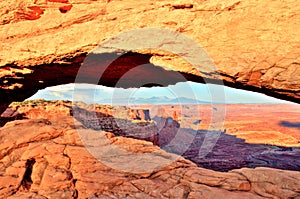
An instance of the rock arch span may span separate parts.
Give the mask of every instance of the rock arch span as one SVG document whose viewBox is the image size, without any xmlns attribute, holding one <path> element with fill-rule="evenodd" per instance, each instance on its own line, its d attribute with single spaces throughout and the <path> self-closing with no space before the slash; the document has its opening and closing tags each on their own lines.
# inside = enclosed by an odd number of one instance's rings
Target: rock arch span
<svg viewBox="0 0 300 199">
<path fill-rule="evenodd" d="M 268 1 L 252 3 L 247 1 L 227 2 L 221 5 L 215 5 L 214 1 L 194 2 L 189 6 L 165 0 L 156 4 L 151 1 L 144 1 L 138 4 L 134 1 L 120 2 L 113 1 L 109 2 L 88 1 L 78 4 L 73 2 L 71 11 L 63 14 L 56 9 L 47 9 L 43 15 L 37 20 L 15 21 L 13 13 L 20 9 L 20 5 L 6 5 L 6 1 L 1 3 L 4 13 L 0 17 L 1 36 L 0 69 L 0 111 L 3 111 L 8 104 L 13 101 L 21 101 L 32 95 L 39 89 L 49 86 L 74 82 L 79 67 L 87 55 L 93 48 L 106 39 L 125 31 L 143 27 L 162 27 L 183 33 L 202 45 L 214 61 L 221 78 L 227 86 L 260 92 L 275 97 L 292 101 L 299 103 L 300 94 L 299 41 L 299 5 L 293 1 L 280 2 Z M 189 81 L 201 82 L 203 77 L 215 79 L 214 74 L 205 73 L 195 74 L 191 67 L 183 63 L 177 56 L 164 52 L 152 50 L 142 50 L 134 53 L 145 63 L 149 62 L 160 66 L 166 70 L 178 71 L 186 76 Z M 115 79 L 106 76 L 101 84 L 110 86 Z M 30 0 L 21 2 L 26 6 L 34 6 Z M 153 18 L 153 9 L 157 17 Z M 247 20 L 243 19 L 246 12 Z M 288 6 L 289 11 L 285 12 Z"/>
</svg>

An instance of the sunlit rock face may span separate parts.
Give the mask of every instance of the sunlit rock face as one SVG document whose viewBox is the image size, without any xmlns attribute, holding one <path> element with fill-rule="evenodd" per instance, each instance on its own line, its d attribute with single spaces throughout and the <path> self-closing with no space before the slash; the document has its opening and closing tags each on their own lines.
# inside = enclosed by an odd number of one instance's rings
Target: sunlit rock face
<svg viewBox="0 0 300 199">
<path fill-rule="evenodd" d="M 299 172 L 260 167 L 256 168 L 245 168 L 232 170 L 228 172 L 218 172 L 198 167 L 193 162 L 165 151 L 147 141 L 117 136 L 111 132 L 88 129 L 84 124 L 76 120 L 70 115 L 75 115 L 76 111 L 65 111 L 72 109 L 71 102 L 53 102 L 36 101 L 25 104 L 21 103 L 15 104 L 9 108 L 15 111 L 7 111 L 6 116 L 14 116 L 20 111 L 25 118 L 7 123 L 0 130 L 0 198 L 118 198 L 210 198 L 245 198 L 249 199 L 278 198 L 296 198 L 300 196 Z M 80 103 L 79 106 L 87 111 L 92 110 L 98 110 L 97 117 L 111 118 L 108 114 L 113 107 L 107 106 L 93 106 Z M 177 127 L 175 119 L 167 118 L 164 127 L 169 129 Z M 94 157 L 91 151 L 95 148 L 105 152 L 103 159 Z M 128 152 L 117 157 L 115 151 L 109 150 L 111 145 Z M 78 110 L 80 116 L 91 120 L 92 115 L 82 110 Z M 227 146 L 231 146 L 230 139 L 222 138 L 219 146 L 226 141 Z M 85 136 L 93 145 L 88 145 L 82 140 Z M 287 151 L 287 155 L 280 157 L 283 159 L 292 155 L 293 151 Z M 149 163 L 155 166 L 152 170 L 146 169 Z M 133 172 L 124 171 L 125 168 L 134 168 Z M 239 141 L 239 149 L 244 148 L 243 142 Z M 269 154 L 264 153 L 263 159 L 267 160 Z M 211 163 L 215 163 L 217 157 L 213 157 Z M 40 114 L 35 114 L 35 109 L 39 109 Z M 252 148 L 247 146 L 244 150 L 248 151 Z M 274 163 L 275 156 L 269 156 Z M 53 113 L 59 117 L 50 117 Z M 232 164 L 234 159 L 226 163 Z M 222 161 L 227 156 L 221 156 Z M 277 153 L 284 154 L 283 150 Z M 48 115 L 48 119 L 42 118 Z M 208 156 L 206 162 L 210 161 Z M 167 162 L 165 166 L 160 165 Z M 240 151 L 239 155 L 245 152 Z M 273 155 L 276 151 L 272 150 Z M 131 161 L 127 160 L 134 157 Z"/>
<path fill-rule="evenodd" d="M 114 86 L 120 76 L 140 64 L 153 63 L 157 69 L 149 68 L 139 74 L 149 75 L 153 77 L 160 74 L 158 66 L 169 71 L 167 77 L 173 77 L 171 71 L 178 71 L 187 79 L 198 82 L 203 82 L 202 77 L 213 79 L 222 79 L 225 84 L 234 87 L 253 90 L 277 97 L 299 102 L 299 78 L 300 74 L 299 63 L 299 40 L 299 5 L 297 1 L 289 0 L 282 2 L 269 0 L 265 1 L 241 1 L 233 0 L 221 2 L 215 0 L 186 2 L 165 0 L 157 2 L 148 0 L 138 3 L 132 0 L 128 1 L 95 1 L 89 0 L 79 3 L 72 1 L 43 1 L 19 0 L 12 2 L 1 1 L 0 25 L 2 33 L 0 37 L 0 72 L 0 95 L 6 97 L 0 99 L 0 109 L 2 113 L 11 101 L 21 101 L 33 95 L 37 90 L 49 86 L 74 82 L 81 63 L 85 60 L 88 53 L 101 42 L 125 31 L 138 28 L 157 27 L 170 29 L 184 34 L 203 47 L 216 65 L 216 73 L 208 73 L 201 67 L 196 69 L 180 56 L 154 48 L 168 45 L 154 35 L 150 38 L 144 38 L 134 41 L 141 44 L 151 41 L 152 49 L 135 49 L 136 55 L 129 54 L 126 58 L 116 62 L 112 70 L 103 75 L 99 84 L 110 86 Z M 133 36 L 126 41 L 120 40 L 123 46 L 105 46 L 110 53 L 118 50 L 126 53 L 137 36 Z M 179 45 L 183 46 L 183 54 L 190 49 L 178 40 Z M 98 74 L 93 70 L 88 73 L 89 77 Z"/>
<path fill-rule="evenodd" d="M 150 112 L 149 105 L 142 105 L 138 108 L 127 107 L 123 106 L 99 105 L 86 104 L 81 102 L 73 103 L 66 101 L 48 101 L 40 100 L 38 101 L 29 101 L 21 103 L 13 103 L 1 116 L 0 121 L 3 126 L 10 121 L 32 119 L 46 119 L 50 120 L 62 117 L 72 117 L 76 120 L 81 122 L 86 128 L 113 133 L 114 135 L 149 141 L 167 151 L 173 153 L 180 155 L 192 161 L 201 167 L 218 171 L 228 171 L 234 169 L 246 167 L 259 167 L 261 166 L 298 171 L 300 167 L 299 153 L 300 139 L 297 127 L 293 127 L 292 124 L 297 125 L 297 112 L 292 112 L 296 105 L 270 105 L 266 106 L 256 105 L 228 105 L 227 119 L 224 125 L 225 131 L 219 131 L 209 130 L 209 125 L 211 121 L 207 117 L 210 113 L 211 109 L 210 105 L 185 105 L 190 111 L 181 116 L 181 120 L 176 119 L 179 114 L 176 110 L 178 110 L 178 105 L 156 105 L 152 105 L 152 109 L 157 111 Z M 205 157 L 199 156 L 199 152 L 207 139 L 214 134 L 219 134 L 215 143 L 212 149 Z M 136 113 L 139 111 L 146 112 L 149 117 L 151 116 L 150 120 L 146 120 L 141 117 L 132 119 L 130 113 Z M 265 120 L 269 121 L 271 127 L 266 126 L 263 118 L 259 123 L 257 120 L 263 112 Z M 201 111 L 201 121 L 199 124 L 199 115 L 197 111 L 198 107 Z M 280 109 L 287 110 L 281 115 L 277 112 Z M 283 122 L 285 120 L 289 121 L 290 126 Z"/>
<path fill-rule="evenodd" d="M 138 83 L 141 79 L 150 82 L 159 82 L 164 86 L 183 80 L 176 75 L 181 74 L 184 80 L 204 83 L 204 78 L 221 80 L 228 86 L 252 90 L 299 103 L 300 89 L 300 39 L 299 2 L 294 0 L 278 1 L 240 0 L 218 1 L 214 0 L 200 1 L 172 1 L 168 0 L 156 1 L 116 0 L 104 1 L 85 0 L 80 2 L 69 0 L 17 0 L 15 1 L 0 1 L 0 113 L 4 112 L 11 102 L 24 100 L 43 88 L 50 86 L 75 82 L 77 76 L 83 62 L 88 63 L 91 67 L 83 73 L 82 82 L 98 84 L 114 87 L 125 74 L 141 65 L 150 64 L 141 70 L 125 77 L 122 87 L 139 87 Z M 229 131 L 236 128 L 235 124 L 226 124 L 230 129 L 224 134 L 216 145 L 216 150 L 207 156 L 207 160 L 197 159 L 197 147 L 203 140 L 203 134 L 192 135 L 195 139 L 190 148 L 183 156 L 194 161 L 197 165 L 181 157 L 173 162 L 174 154 L 168 153 L 151 143 L 159 143 L 165 148 L 174 136 L 178 125 L 171 114 L 173 120 L 162 124 L 162 130 L 174 130 L 174 133 L 166 133 L 167 137 L 153 136 L 150 124 L 148 134 L 138 134 L 125 128 L 130 137 L 142 135 L 143 140 L 120 137 L 115 135 L 124 135 L 124 130 L 111 125 L 111 108 L 103 108 L 96 113 L 96 120 L 84 111 L 78 111 L 88 121 L 74 122 L 74 113 L 72 108 L 54 104 L 48 109 L 44 109 L 42 105 L 12 109 L 4 114 L 5 120 L 1 120 L 0 139 L 0 198 L 225 198 L 300 198 L 299 172 L 259 167 L 266 166 L 295 170 L 299 168 L 299 149 L 294 147 L 299 141 L 299 134 L 288 130 L 280 132 L 268 131 L 268 138 L 240 128 L 243 133 Z M 204 65 L 197 69 L 180 56 L 190 51 L 190 46 L 177 40 L 184 53 L 177 55 L 171 52 L 157 50 L 156 47 L 171 45 L 175 42 L 163 41 L 157 36 L 137 39 L 136 34 L 126 40 L 118 40 L 125 45 L 106 46 L 105 54 L 94 54 L 97 62 L 86 62 L 87 55 L 101 42 L 124 31 L 149 27 L 158 27 L 172 30 L 184 34 L 203 47 L 216 66 L 215 73 L 206 72 Z M 91 155 L 78 135 L 78 128 L 88 135 L 99 135 L 99 130 L 91 130 L 87 124 L 99 127 L 99 115 L 108 122 L 101 121 L 101 136 L 112 143 L 135 154 L 155 154 L 146 161 L 137 158 L 133 161 L 126 161 L 123 165 L 144 171 L 143 162 L 157 164 L 173 161 L 170 165 L 157 170 L 134 174 L 111 168 Z M 132 41 L 143 44 L 148 42 L 153 43 L 154 49 L 136 49 L 131 51 Z M 279 121 L 282 126 L 294 129 L 297 121 Z M 229 171 L 224 173 L 209 170 L 197 167 L 203 167 Z M 99 77 L 99 67 L 107 69 L 103 75 Z M 151 122 L 141 123 L 137 128 L 142 129 Z M 258 167 L 231 170 L 237 165 L 241 167 Z M 106 147 L 108 143 L 98 142 L 100 147 Z M 270 144 L 251 143 L 254 140 Z M 124 52 L 121 57 L 115 52 Z M 197 53 L 189 58 L 197 58 Z M 128 124 L 121 120 L 119 124 Z M 116 132 L 107 132 L 114 128 Z"/>
<path fill-rule="evenodd" d="M 129 109 L 128 112 L 130 119 L 135 120 L 149 121 L 151 120 L 150 115 L 150 110 L 146 109 Z"/>
</svg>

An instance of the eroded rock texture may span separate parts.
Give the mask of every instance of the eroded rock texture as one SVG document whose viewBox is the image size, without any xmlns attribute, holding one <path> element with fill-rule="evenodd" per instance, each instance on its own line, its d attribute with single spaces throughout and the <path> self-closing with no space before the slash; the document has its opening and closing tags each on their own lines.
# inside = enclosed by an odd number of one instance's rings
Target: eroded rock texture
<svg viewBox="0 0 300 199">
<path fill-rule="evenodd" d="M 40 88 L 48 86 L 73 82 L 81 63 L 89 52 L 101 42 L 124 31 L 140 28 L 153 27 L 165 28 L 182 33 L 201 45 L 216 64 L 216 70 L 220 75 L 207 71 L 206 65 L 196 68 L 172 53 L 158 50 L 154 47 L 171 46 L 176 44 L 161 39 L 155 35 L 136 40 L 134 35 L 127 40 L 119 40 L 123 45 L 116 44 L 105 46 L 108 53 L 117 50 L 126 52 L 132 47 L 140 44 L 151 43 L 153 49 L 136 49 L 137 55 L 118 62 L 112 70 L 114 75 L 108 72 L 101 77 L 100 84 L 114 86 L 118 78 L 134 67 L 149 62 L 161 67 L 144 69 L 143 74 L 152 78 L 162 70 L 180 71 L 186 79 L 202 82 L 201 77 L 224 80 L 224 83 L 230 86 L 259 91 L 277 97 L 299 102 L 299 79 L 300 73 L 299 66 L 300 32 L 299 4 L 297 0 L 287 0 L 281 1 L 237 0 L 221 1 L 217 0 L 199 1 L 153 1 L 149 0 L 138 2 L 132 0 L 128 1 L 94 1 L 90 0 L 78 1 L 67 1 L 55 0 L 48 1 L 18 0 L 11 2 L 2 1 L 0 17 L 1 28 L 0 45 L 0 95 L 6 97 L 0 99 L 2 112 L 11 101 L 24 99 L 30 96 Z M 183 43 L 182 54 L 191 50 L 189 46 Z M 89 75 L 93 74 L 100 78 L 98 74 L 91 70 Z M 174 79 L 171 83 L 182 80 Z M 180 40 L 174 43 L 181 45 Z M 133 60 L 138 60 L 135 65 Z"/>
<path fill-rule="evenodd" d="M 102 130 L 120 136 L 149 141 L 167 151 L 173 153 L 180 155 L 192 161 L 201 167 L 217 171 L 226 171 L 246 167 L 250 168 L 259 167 L 270 167 L 280 169 L 300 171 L 300 165 L 299 130 L 286 126 L 282 126 L 279 122 L 283 119 L 287 119 L 290 121 L 297 121 L 299 113 L 293 115 L 293 111 L 277 113 L 279 109 L 293 110 L 297 106 L 287 105 L 270 105 L 266 108 L 259 108 L 252 105 L 248 105 L 246 110 L 246 105 L 229 105 L 227 116 L 224 127 L 227 133 L 220 133 L 220 130 L 212 130 L 208 127 L 211 122 L 208 116 L 211 108 L 207 105 L 200 105 L 197 107 L 194 105 L 184 105 L 189 111 L 188 115 L 184 114 L 180 116 L 180 120 L 176 119 L 177 114 L 173 114 L 173 118 L 170 114 L 178 111 L 180 107 L 169 105 L 159 106 L 161 111 L 151 113 L 146 105 L 136 108 L 130 108 L 123 106 L 97 105 L 91 105 L 80 102 L 78 103 L 73 103 L 66 101 L 48 101 L 40 100 L 38 101 L 28 101 L 21 103 L 14 103 L 0 116 L 0 124 L 3 125 L 7 122 L 20 119 L 47 119 L 51 120 L 60 117 L 72 116 L 86 127 L 95 130 Z M 214 143 L 213 147 L 205 157 L 199 155 L 200 150 L 203 154 L 203 148 L 210 136 L 215 135 Z M 150 120 L 132 118 L 131 113 L 137 110 L 147 112 Z M 201 118 L 200 124 L 196 125 L 192 122 L 199 120 L 197 109 L 201 109 L 201 115 L 206 116 Z M 268 122 L 267 126 L 262 119 L 260 123 L 256 120 L 262 113 Z M 152 110 L 157 109 L 152 105 Z M 270 129 L 266 132 L 264 128 Z"/>
<path fill-rule="evenodd" d="M 200 168 L 191 162 L 180 157 L 166 152 L 146 141 L 141 141 L 129 138 L 117 137 L 110 133 L 90 130 L 85 128 L 71 117 L 67 116 L 53 119 L 29 119 L 10 122 L 0 129 L 0 198 L 196 198 L 277 198 L 295 198 L 300 197 L 300 172 L 263 168 L 233 170 L 227 173 L 222 173 Z M 117 147 L 123 151 L 112 150 L 111 146 Z M 100 156 L 95 155 L 95 151 L 99 152 Z"/>
<path fill-rule="evenodd" d="M 147 121 L 151 120 L 150 115 L 150 111 L 147 109 L 131 109 L 129 110 L 128 111 L 128 112 L 130 119 L 134 120 L 138 120 Z"/>
</svg>

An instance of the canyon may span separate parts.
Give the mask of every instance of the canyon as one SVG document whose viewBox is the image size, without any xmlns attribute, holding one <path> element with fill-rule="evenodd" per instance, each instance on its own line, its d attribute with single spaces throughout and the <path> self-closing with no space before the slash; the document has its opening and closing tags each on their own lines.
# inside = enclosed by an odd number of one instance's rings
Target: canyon
<svg viewBox="0 0 300 199">
<path fill-rule="evenodd" d="M 90 105 L 82 103 L 73 103 L 65 101 L 43 101 L 39 100 L 12 104 L 7 111 L 3 113 L 1 119 L 10 117 L 11 121 L 6 123 L 0 130 L 0 161 L 1 167 L 0 174 L 0 198 L 200 198 L 216 198 L 224 196 L 228 198 L 296 198 L 300 196 L 299 171 L 298 159 L 299 155 L 299 149 L 281 147 L 274 145 L 264 152 L 259 151 L 261 160 L 273 162 L 278 161 L 277 166 L 283 163 L 283 169 L 269 168 L 258 165 L 239 165 L 237 160 L 227 158 L 235 152 L 239 160 L 246 156 L 251 157 L 255 164 L 255 154 L 248 154 L 244 151 L 252 152 L 261 145 L 248 145 L 240 138 L 228 139 L 229 134 L 221 136 L 212 153 L 208 155 L 202 163 L 194 160 L 188 160 L 192 148 L 191 147 L 183 157 L 166 151 L 157 146 L 160 139 L 164 139 L 171 133 L 164 134 L 164 128 L 160 131 L 163 137 L 158 137 L 158 143 L 149 141 L 149 131 L 141 131 L 146 127 L 140 124 L 153 124 L 155 121 L 135 120 L 127 121 L 126 126 L 131 122 L 131 131 L 138 129 L 137 134 L 126 137 L 126 130 L 122 129 L 122 123 L 118 123 L 123 115 L 119 113 L 116 119 L 116 126 L 121 126 L 121 130 L 113 126 L 96 130 L 87 126 L 94 116 L 99 119 L 112 118 L 115 110 L 124 114 L 125 119 L 130 117 L 131 110 L 124 107 L 114 107 L 107 105 Z M 174 107 L 165 105 L 165 117 L 173 115 Z M 225 149 L 233 146 L 238 144 L 238 148 L 226 155 Z M 227 172 L 214 171 L 210 169 L 219 170 L 221 165 Z M 225 169 L 233 165 L 239 169 Z M 223 155 L 219 160 L 221 164 L 216 164 L 219 155 Z M 245 139 L 251 144 L 251 136 Z M 234 122 L 231 118 L 228 128 Z M 286 165 L 294 165 L 296 168 L 290 168 Z M 226 133 L 234 133 L 229 128 Z M 164 125 L 170 127 L 166 120 Z M 236 104 L 233 110 L 237 110 Z M 288 163 L 290 157 L 292 162 Z M 228 116 L 233 117 L 234 113 Z M 224 148 L 219 149 L 223 144 Z M 144 110 L 148 110 L 145 105 Z M 271 167 L 276 165 L 266 165 Z M 260 161 L 261 165 L 266 166 Z"/>
<path fill-rule="evenodd" d="M 95 0 L 16 0 L 12 1 L 0 1 L 0 151 L 0 198 L 196 198 L 271 198 L 275 199 L 300 198 L 299 125 L 300 65 L 300 5 L 297 0 L 227 0 L 172 1 Z M 41 89 L 51 86 L 73 83 L 88 83 L 120 88 L 163 86 L 185 81 L 218 84 L 258 92 L 298 104 L 286 104 L 226 105 L 226 116 L 219 105 L 183 106 L 175 106 L 153 107 L 146 105 L 139 107 L 128 107 L 101 105 L 89 105 L 79 102 L 73 103 L 65 101 L 24 101 Z M 210 153 L 200 154 L 201 149 Z M 213 122 L 215 117 L 219 118 L 218 122 Z"/>
</svg>

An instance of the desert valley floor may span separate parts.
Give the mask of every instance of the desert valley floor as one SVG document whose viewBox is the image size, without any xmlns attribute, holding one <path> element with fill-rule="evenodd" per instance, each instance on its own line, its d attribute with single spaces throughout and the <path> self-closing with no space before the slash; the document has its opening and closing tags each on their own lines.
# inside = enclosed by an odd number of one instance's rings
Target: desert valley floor
<svg viewBox="0 0 300 199">
<path fill-rule="evenodd" d="M 175 198 L 179 197 L 198 198 L 206 194 L 212 194 L 216 197 L 227 194 L 228 198 L 264 198 L 290 198 L 299 196 L 300 159 L 299 106 L 292 104 L 268 104 L 226 105 L 225 109 L 220 105 L 213 106 L 209 105 L 147 105 L 131 106 L 89 105 L 81 102 L 73 103 L 66 101 L 46 101 L 40 100 L 12 104 L 1 116 L 2 126 L 0 132 L 1 145 L 0 198 L 13 197 L 29 197 L 52 198 L 65 196 L 76 198 L 158 198 Z M 226 111 L 225 117 L 218 121 L 213 120 L 214 111 Z M 200 152 L 206 150 L 203 145 L 211 149 L 203 156 Z M 222 124 L 222 128 L 212 125 L 213 122 Z M 96 149 L 101 149 L 99 154 Z M 171 188 L 176 185 L 176 189 Z"/>
</svg>

